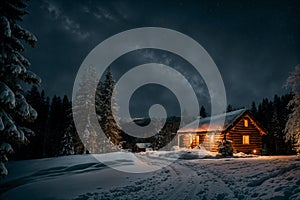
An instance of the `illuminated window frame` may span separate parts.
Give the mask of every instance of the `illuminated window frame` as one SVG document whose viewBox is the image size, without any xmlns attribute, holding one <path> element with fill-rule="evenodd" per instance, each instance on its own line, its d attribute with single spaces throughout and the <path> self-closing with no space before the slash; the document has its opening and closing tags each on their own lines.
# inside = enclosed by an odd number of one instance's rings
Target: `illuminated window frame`
<svg viewBox="0 0 300 200">
<path fill-rule="evenodd" d="M 243 135 L 243 144 L 250 144 L 250 139 L 249 135 Z"/>
<path fill-rule="evenodd" d="M 247 119 L 244 119 L 244 127 L 248 127 L 249 125 L 249 123 Z"/>
</svg>

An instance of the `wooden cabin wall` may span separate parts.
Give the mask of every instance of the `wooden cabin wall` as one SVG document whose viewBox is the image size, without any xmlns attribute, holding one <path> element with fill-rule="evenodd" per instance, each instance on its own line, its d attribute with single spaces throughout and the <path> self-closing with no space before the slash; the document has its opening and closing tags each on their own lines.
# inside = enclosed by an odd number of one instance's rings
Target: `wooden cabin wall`
<svg viewBox="0 0 300 200">
<path fill-rule="evenodd" d="M 179 134 L 178 137 L 178 143 L 180 148 L 189 148 L 190 144 L 190 139 L 189 134 Z"/>
<path fill-rule="evenodd" d="M 219 133 L 208 133 L 210 134 L 206 134 L 205 133 L 204 138 L 201 143 L 202 143 L 206 150 L 213 152 L 217 152 L 218 146 L 218 141 L 221 141 L 222 140 L 224 136 Z"/>
<path fill-rule="evenodd" d="M 179 137 L 179 147 L 182 148 L 194 148 L 200 145 L 201 144 L 206 150 L 216 152 L 218 147 L 218 143 L 217 142 L 221 140 L 224 136 L 219 133 L 212 133 L 208 134 L 204 133 L 196 133 L 190 134 L 186 133 L 188 134 L 180 134 Z M 199 142 L 197 141 L 196 143 L 195 137 L 199 136 Z M 190 138 L 193 137 L 192 139 Z"/>
<path fill-rule="evenodd" d="M 234 149 L 235 152 L 241 152 L 249 154 L 254 154 L 253 150 L 255 149 L 256 150 L 256 154 L 260 154 L 262 149 L 262 137 L 259 130 L 256 127 L 252 121 L 249 115 L 245 115 L 245 116 L 241 118 L 239 122 L 232 128 L 229 131 L 226 136 L 227 139 L 232 140 L 232 145 Z M 243 144 L 243 135 L 249 135 L 249 140 L 250 140 L 249 144 Z M 244 119 L 248 120 L 248 127 L 244 126 Z"/>
</svg>

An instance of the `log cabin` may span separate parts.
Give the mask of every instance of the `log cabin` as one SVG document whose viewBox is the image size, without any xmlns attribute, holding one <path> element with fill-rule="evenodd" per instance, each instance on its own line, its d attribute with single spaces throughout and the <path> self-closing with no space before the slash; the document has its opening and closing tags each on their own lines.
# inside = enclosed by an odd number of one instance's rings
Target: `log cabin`
<svg viewBox="0 0 300 200">
<path fill-rule="evenodd" d="M 232 145 L 235 153 L 242 152 L 248 154 L 261 154 L 262 150 L 262 136 L 268 132 L 256 121 L 248 110 L 244 109 L 238 110 L 210 117 L 202 118 L 196 120 L 187 125 L 181 129 L 178 130 L 178 148 L 194 148 L 199 146 L 204 148 L 209 151 L 216 152 L 218 147 L 218 141 L 221 141 L 225 136 L 227 140 L 232 140 Z M 221 122 L 224 121 L 224 124 Z"/>
</svg>

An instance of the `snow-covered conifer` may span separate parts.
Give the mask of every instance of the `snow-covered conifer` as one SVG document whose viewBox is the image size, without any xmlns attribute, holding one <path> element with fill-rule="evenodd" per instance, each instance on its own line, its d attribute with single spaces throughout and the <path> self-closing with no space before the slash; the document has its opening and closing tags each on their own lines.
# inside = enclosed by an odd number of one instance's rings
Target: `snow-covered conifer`
<svg viewBox="0 0 300 200">
<path fill-rule="evenodd" d="M 110 68 L 109 67 L 105 75 L 105 79 L 103 83 L 100 82 L 98 85 L 96 95 L 96 108 L 98 120 L 101 127 L 106 137 L 98 137 L 98 143 L 101 144 L 101 151 L 104 152 L 120 149 L 122 145 L 121 138 L 121 129 L 119 125 L 119 120 L 118 116 L 113 114 L 117 114 L 118 108 L 114 94 L 113 94 L 115 86 L 115 82 L 112 75 Z"/>
<path fill-rule="evenodd" d="M 291 73 L 287 80 L 286 86 L 291 88 L 292 89 L 293 97 L 291 101 L 290 101 L 288 105 L 291 109 L 291 113 L 289 114 L 285 129 L 286 135 L 285 134 L 286 141 L 291 141 L 293 144 L 293 149 L 300 153 L 300 65 L 297 65 L 294 72 Z"/>
<path fill-rule="evenodd" d="M 23 42 L 27 43 L 32 47 L 34 47 L 37 41 L 36 37 L 31 33 L 16 23 L 22 20 L 22 16 L 28 13 L 24 10 L 27 5 L 21 0 L 1 0 L 0 3 L 0 175 L 2 176 L 7 174 L 7 170 L 3 163 L 7 161 L 7 154 L 11 153 L 13 150 L 10 144 L 22 144 L 28 142 L 27 136 L 33 133 L 31 130 L 21 126 L 21 122 L 34 120 L 37 116 L 37 112 L 29 105 L 23 95 L 23 91 L 21 86 L 21 82 L 32 84 L 39 84 L 41 81 L 39 77 L 29 70 L 30 62 L 21 54 L 25 49 Z"/>
<path fill-rule="evenodd" d="M 98 153 L 99 147 L 97 141 L 98 134 L 95 126 L 98 124 L 92 124 L 92 120 L 95 104 L 95 91 L 93 91 L 94 85 L 96 85 L 96 74 L 94 66 L 90 65 L 87 69 L 82 78 L 82 82 L 79 84 L 79 88 L 75 99 L 73 99 L 74 103 L 72 109 L 74 114 L 78 116 L 85 116 L 80 118 L 77 122 L 78 122 L 76 126 L 78 133 L 81 137 L 82 141 L 86 148 L 86 152 L 93 153 Z"/>
<path fill-rule="evenodd" d="M 115 86 L 115 82 L 113 79 L 112 73 L 110 68 L 108 68 L 103 85 L 102 90 L 102 113 L 103 117 L 101 123 L 101 124 L 104 129 L 105 134 L 107 135 L 113 144 L 118 146 L 121 141 L 120 132 L 121 134 L 119 123 L 119 119 L 117 115 L 118 107 L 115 97 L 113 93 Z"/>
<path fill-rule="evenodd" d="M 59 154 L 62 155 L 71 155 L 75 154 L 73 139 L 74 140 L 73 136 L 74 132 L 75 131 L 73 131 L 71 126 L 68 126 L 65 131 L 64 135 L 61 142 L 61 148 Z"/>
</svg>

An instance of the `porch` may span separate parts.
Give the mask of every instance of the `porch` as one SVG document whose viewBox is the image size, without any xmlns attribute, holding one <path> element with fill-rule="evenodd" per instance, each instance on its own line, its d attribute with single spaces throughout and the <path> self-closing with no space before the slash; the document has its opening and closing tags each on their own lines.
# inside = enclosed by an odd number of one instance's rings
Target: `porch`
<svg viewBox="0 0 300 200">
<path fill-rule="evenodd" d="M 202 146 L 207 150 L 214 152 L 216 152 L 218 146 L 217 141 L 221 140 L 224 137 L 219 133 L 179 133 L 178 136 L 178 147 L 181 148 L 190 148 L 192 149 L 201 145 Z"/>
</svg>

